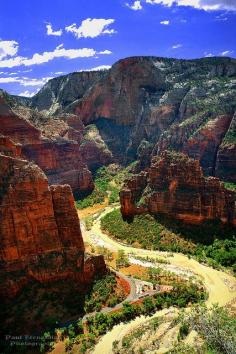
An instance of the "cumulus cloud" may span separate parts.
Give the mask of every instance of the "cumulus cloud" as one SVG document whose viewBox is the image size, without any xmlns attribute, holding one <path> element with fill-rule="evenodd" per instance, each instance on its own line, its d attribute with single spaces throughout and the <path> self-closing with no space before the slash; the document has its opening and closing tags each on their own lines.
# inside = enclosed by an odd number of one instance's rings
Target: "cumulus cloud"
<svg viewBox="0 0 236 354">
<path fill-rule="evenodd" d="M 108 55 L 112 54 L 112 51 L 108 50 L 106 50 L 98 52 L 98 54 L 104 55 Z"/>
<path fill-rule="evenodd" d="M 204 52 L 204 56 L 206 57 L 221 56 L 229 56 L 233 54 L 235 52 L 232 50 L 226 50 L 221 52 L 217 54 L 216 54 L 209 52 L 205 51 L 207 52 Z"/>
<path fill-rule="evenodd" d="M 113 19 L 93 19 L 89 18 L 87 19 L 82 21 L 81 26 L 77 27 L 76 23 L 66 27 L 65 29 L 67 32 L 71 32 L 76 38 L 93 38 L 106 34 L 113 34 L 117 32 L 113 29 L 107 28 L 112 24 L 113 24 L 115 20 Z"/>
<path fill-rule="evenodd" d="M 103 71 L 108 70 L 112 67 L 109 65 L 102 65 L 88 69 L 84 69 L 80 70 L 80 72 L 85 71 Z"/>
<path fill-rule="evenodd" d="M 0 40 L 0 60 L 1 60 L 7 57 L 11 57 L 17 54 L 19 45 L 17 44 L 19 43 L 13 40 L 7 41 Z"/>
<path fill-rule="evenodd" d="M 215 55 L 213 53 L 209 52 L 204 52 L 204 57 L 212 57 Z"/>
<path fill-rule="evenodd" d="M 163 25 L 169 25 L 170 23 L 170 21 L 168 20 L 167 20 L 160 21 L 160 24 Z"/>
<path fill-rule="evenodd" d="M 22 92 L 19 94 L 17 95 L 25 97 L 31 97 L 35 95 L 39 90 L 40 89 L 35 90 L 37 91 L 31 92 L 27 90 L 23 92 Z"/>
<path fill-rule="evenodd" d="M 236 11 L 236 4 L 235 0 L 144 0 L 147 2 L 146 3 L 154 5 L 155 4 L 159 4 L 170 7 L 174 5 L 181 6 L 188 6 L 193 7 L 197 9 L 202 9 L 207 11 L 210 10 L 214 11 L 215 10 L 227 10 Z"/>
<path fill-rule="evenodd" d="M 183 47 L 183 45 L 181 44 L 176 44 L 172 46 L 172 49 L 177 49 Z"/>
<path fill-rule="evenodd" d="M 98 54 L 111 54 L 111 51 L 107 50 L 102 51 L 98 52 L 91 48 L 71 49 L 65 49 L 62 44 L 56 47 L 54 51 L 48 52 L 44 52 L 41 54 L 36 53 L 30 58 L 23 57 L 19 56 L 7 59 L 0 60 L 0 68 L 8 67 L 9 68 L 20 66 L 26 66 L 37 65 L 51 61 L 56 58 L 64 58 L 71 59 L 89 57 L 93 57 Z"/>
<path fill-rule="evenodd" d="M 47 35 L 52 36 L 61 36 L 63 32 L 62 29 L 55 31 L 53 30 L 52 25 L 53 24 L 50 23 L 46 24 L 47 34 Z"/>
<path fill-rule="evenodd" d="M 135 11 L 142 10 L 143 7 L 142 6 L 141 1 L 137 0 L 136 2 L 135 0 L 133 4 L 126 3 L 126 6 Z"/>
<path fill-rule="evenodd" d="M 228 56 L 234 53 L 233 52 L 232 50 L 227 50 L 226 51 L 222 51 L 222 52 L 218 54 L 221 56 Z"/>
<path fill-rule="evenodd" d="M 3 84 L 10 83 L 18 83 L 22 86 L 40 86 L 44 85 L 47 81 L 51 79 L 53 77 L 45 77 L 40 79 L 24 77 L 0 77 L 0 83 L 5 83 Z"/>
</svg>

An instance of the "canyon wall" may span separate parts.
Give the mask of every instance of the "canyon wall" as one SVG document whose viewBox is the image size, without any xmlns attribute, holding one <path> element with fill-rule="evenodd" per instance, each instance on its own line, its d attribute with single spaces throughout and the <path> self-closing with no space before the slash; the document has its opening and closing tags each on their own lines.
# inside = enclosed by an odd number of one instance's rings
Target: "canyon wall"
<svg viewBox="0 0 236 354">
<path fill-rule="evenodd" d="M 78 141 L 82 140 L 82 133 L 84 128 L 82 122 L 77 122 L 76 126 L 74 125 L 77 129 L 69 127 L 66 123 L 59 119 L 55 120 L 50 120 L 31 111 L 30 109 L 19 106 L 15 107 L 11 107 L 11 103 L 7 95 L 0 95 L 0 134 L 10 139 L 21 148 L 21 157 L 34 162 L 46 173 L 50 184 L 69 184 L 73 190 L 91 191 L 94 187 L 91 173 L 83 159 L 80 149 L 80 145 Z M 73 122 L 73 117 L 69 116 L 68 120 Z M 42 134 L 42 130 L 45 130 L 45 135 Z"/>
<path fill-rule="evenodd" d="M 33 279 L 43 283 L 60 279 L 70 278 L 80 283 L 82 291 L 92 281 L 95 275 L 102 274 L 107 270 L 102 257 L 91 257 L 87 259 L 84 252 L 84 246 L 78 216 L 74 204 L 73 196 L 69 185 L 63 185 L 49 186 L 47 178 L 41 169 L 33 163 L 19 158 L 0 154 L 0 234 L 1 246 L 0 255 L 1 267 L 0 272 L 1 282 L 0 293 L 9 296 L 13 296 L 26 284 Z"/>
<path fill-rule="evenodd" d="M 194 160 L 183 154 L 165 151 L 152 159 L 151 166 L 143 172 L 128 179 L 120 193 L 121 211 L 124 218 L 127 219 L 131 218 L 135 215 L 144 213 L 159 214 L 163 214 L 173 218 L 178 219 L 191 224 L 200 224 L 206 221 L 213 220 L 219 220 L 224 224 L 228 224 L 236 226 L 236 193 L 225 189 L 219 179 L 214 177 L 204 177 L 202 169 L 198 161 Z"/>
<path fill-rule="evenodd" d="M 152 155 L 160 154 L 167 148 L 186 153 L 191 157 L 199 160 L 205 174 L 219 177 L 232 182 L 236 182 L 236 132 L 234 123 L 236 106 L 236 60 L 229 58 L 206 58 L 195 60 L 184 60 L 154 57 L 131 57 L 119 61 L 113 65 L 111 69 L 102 74 L 94 80 L 81 74 L 77 78 L 75 73 L 72 80 L 70 75 L 51 80 L 32 100 L 32 105 L 40 110 L 47 109 L 55 111 L 55 102 L 44 100 L 45 92 L 49 90 L 48 97 L 53 96 L 58 104 L 64 111 L 74 113 L 87 127 L 91 124 L 95 125 L 113 161 L 125 164 L 138 159 L 141 147 L 148 144 L 148 151 L 142 151 L 140 168 L 143 168 Z M 74 86 L 81 92 L 73 101 Z M 70 79 L 73 87 L 67 86 L 67 91 L 64 90 L 64 82 L 70 83 Z M 94 163 L 91 158 L 88 163 L 92 166 Z M 66 97 L 70 96 L 68 103 Z M 88 85 L 83 84 L 87 81 Z M 80 91 L 81 82 L 83 83 Z M 97 158 L 96 154 L 92 155 Z"/>
</svg>

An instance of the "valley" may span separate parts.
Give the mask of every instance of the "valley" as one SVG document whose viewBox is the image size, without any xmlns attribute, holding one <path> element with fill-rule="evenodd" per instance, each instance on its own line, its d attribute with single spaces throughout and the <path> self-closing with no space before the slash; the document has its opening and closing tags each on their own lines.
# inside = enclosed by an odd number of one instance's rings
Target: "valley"
<svg viewBox="0 0 236 354">
<path fill-rule="evenodd" d="M 41 335 L 35 349 L 22 347 L 26 354 L 36 353 L 71 354 L 166 353 L 173 354 L 194 353 L 234 353 L 223 346 L 234 346 L 236 286 L 235 274 L 236 268 L 236 114 L 236 62 L 234 58 L 221 57 L 186 60 L 146 56 L 123 58 L 105 71 L 77 72 L 51 79 L 31 98 L 21 98 L 0 90 L 0 218 L 1 261 L 0 278 L 1 312 L 3 316 L 2 335 L 19 336 L 22 331 Z M 4 354 L 11 353 L 10 343 L 3 339 Z M 210 323 L 214 334 L 210 339 L 205 330 Z M 15 353 L 21 352 L 16 341 L 13 345 Z"/>
</svg>

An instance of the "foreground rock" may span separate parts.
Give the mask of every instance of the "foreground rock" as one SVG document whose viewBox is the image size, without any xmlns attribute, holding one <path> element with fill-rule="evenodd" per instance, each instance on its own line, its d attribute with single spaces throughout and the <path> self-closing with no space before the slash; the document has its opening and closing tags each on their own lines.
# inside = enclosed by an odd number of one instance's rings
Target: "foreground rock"
<svg viewBox="0 0 236 354">
<path fill-rule="evenodd" d="M 230 224 L 236 226 L 236 193 L 226 190 L 218 178 L 212 177 L 204 177 L 202 170 L 198 161 L 189 158 L 185 155 L 166 151 L 159 156 L 152 159 L 151 167 L 143 172 L 128 179 L 120 193 L 121 211 L 124 218 L 129 218 L 141 213 L 164 214 L 173 218 L 178 219 L 191 224 L 200 224 L 209 220 L 219 220 L 224 224 Z"/>
<path fill-rule="evenodd" d="M 81 285 L 81 291 L 93 280 L 94 276 L 105 272 L 106 268 L 102 256 L 85 258 L 85 251 L 78 218 L 70 185 L 53 185 L 49 187 L 47 178 L 41 169 L 33 163 L 21 159 L 0 154 L 0 228 L 1 250 L 0 256 L 1 266 L 0 274 L 1 280 L 0 292 L 2 295 L 13 296 L 18 293 L 21 288 L 33 279 L 42 283 L 71 278 Z"/>
</svg>

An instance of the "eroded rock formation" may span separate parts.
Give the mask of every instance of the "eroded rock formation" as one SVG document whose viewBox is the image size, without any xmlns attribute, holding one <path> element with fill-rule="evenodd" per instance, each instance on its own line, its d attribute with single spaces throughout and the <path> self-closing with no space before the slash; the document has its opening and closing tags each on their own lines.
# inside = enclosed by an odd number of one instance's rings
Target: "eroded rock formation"
<svg viewBox="0 0 236 354">
<path fill-rule="evenodd" d="M 125 164 L 140 159 L 139 167 L 140 171 L 150 165 L 151 156 L 155 156 L 168 148 L 176 151 L 183 152 L 194 158 L 199 160 L 205 174 L 213 176 L 217 176 L 226 181 L 236 182 L 236 132 L 235 128 L 236 92 L 236 59 L 218 57 L 193 60 L 184 60 L 155 57 L 132 57 L 123 59 L 114 64 L 111 69 L 103 72 L 84 72 L 68 74 L 51 80 L 31 99 L 21 98 L 15 98 L 18 102 L 18 106 L 32 108 L 33 114 L 29 114 L 28 121 L 35 127 L 41 130 L 42 135 L 51 139 L 60 136 L 67 141 L 72 139 L 80 145 L 80 154 L 84 163 L 92 170 L 102 165 L 114 162 Z M 24 118 L 26 110 L 14 107 L 14 111 Z"/>
<path fill-rule="evenodd" d="M 124 218 L 129 218 L 137 214 L 145 213 L 158 214 L 163 214 L 183 221 L 187 223 L 198 224 L 208 220 L 219 220 L 225 224 L 231 224 L 236 226 L 236 193 L 226 190 L 218 178 L 212 177 L 204 177 L 199 161 L 190 158 L 183 154 L 165 151 L 159 156 L 153 157 L 151 167 L 144 172 L 133 176 L 127 181 L 120 193 L 121 211 Z"/>
<path fill-rule="evenodd" d="M 55 185 L 49 186 L 47 178 L 41 169 L 33 163 L 25 160 L 0 154 L 0 229 L 1 251 L 0 255 L 1 265 L 0 271 L 1 283 L 0 292 L 9 296 L 13 296 L 27 283 L 32 279 L 42 282 L 47 282 L 70 277 L 81 284 L 81 290 L 92 281 L 95 274 L 104 273 L 106 268 L 102 257 L 95 257 L 85 258 L 84 247 L 78 216 L 74 204 L 73 196 L 69 185 Z"/>
<path fill-rule="evenodd" d="M 91 174 L 84 160 L 80 151 L 80 142 L 82 138 L 82 133 L 84 128 L 82 122 L 77 119 L 77 123 L 73 125 L 78 129 L 70 128 L 62 119 L 47 119 L 32 111 L 28 108 L 20 106 L 14 106 L 7 94 L 0 95 L 0 134 L 11 140 L 14 144 L 18 144 L 22 158 L 35 162 L 46 174 L 50 184 L 69 184 L 73 190 L 84 190 L 88 191 L 93 189 L 93 183 Z M 73 122 L 73 117 L 69 116 L 68 119 Z M 41 133 L 45 130 L 45 136 Z M 36 129 L 35 125 L 39 126 Z"/>
</svg>

